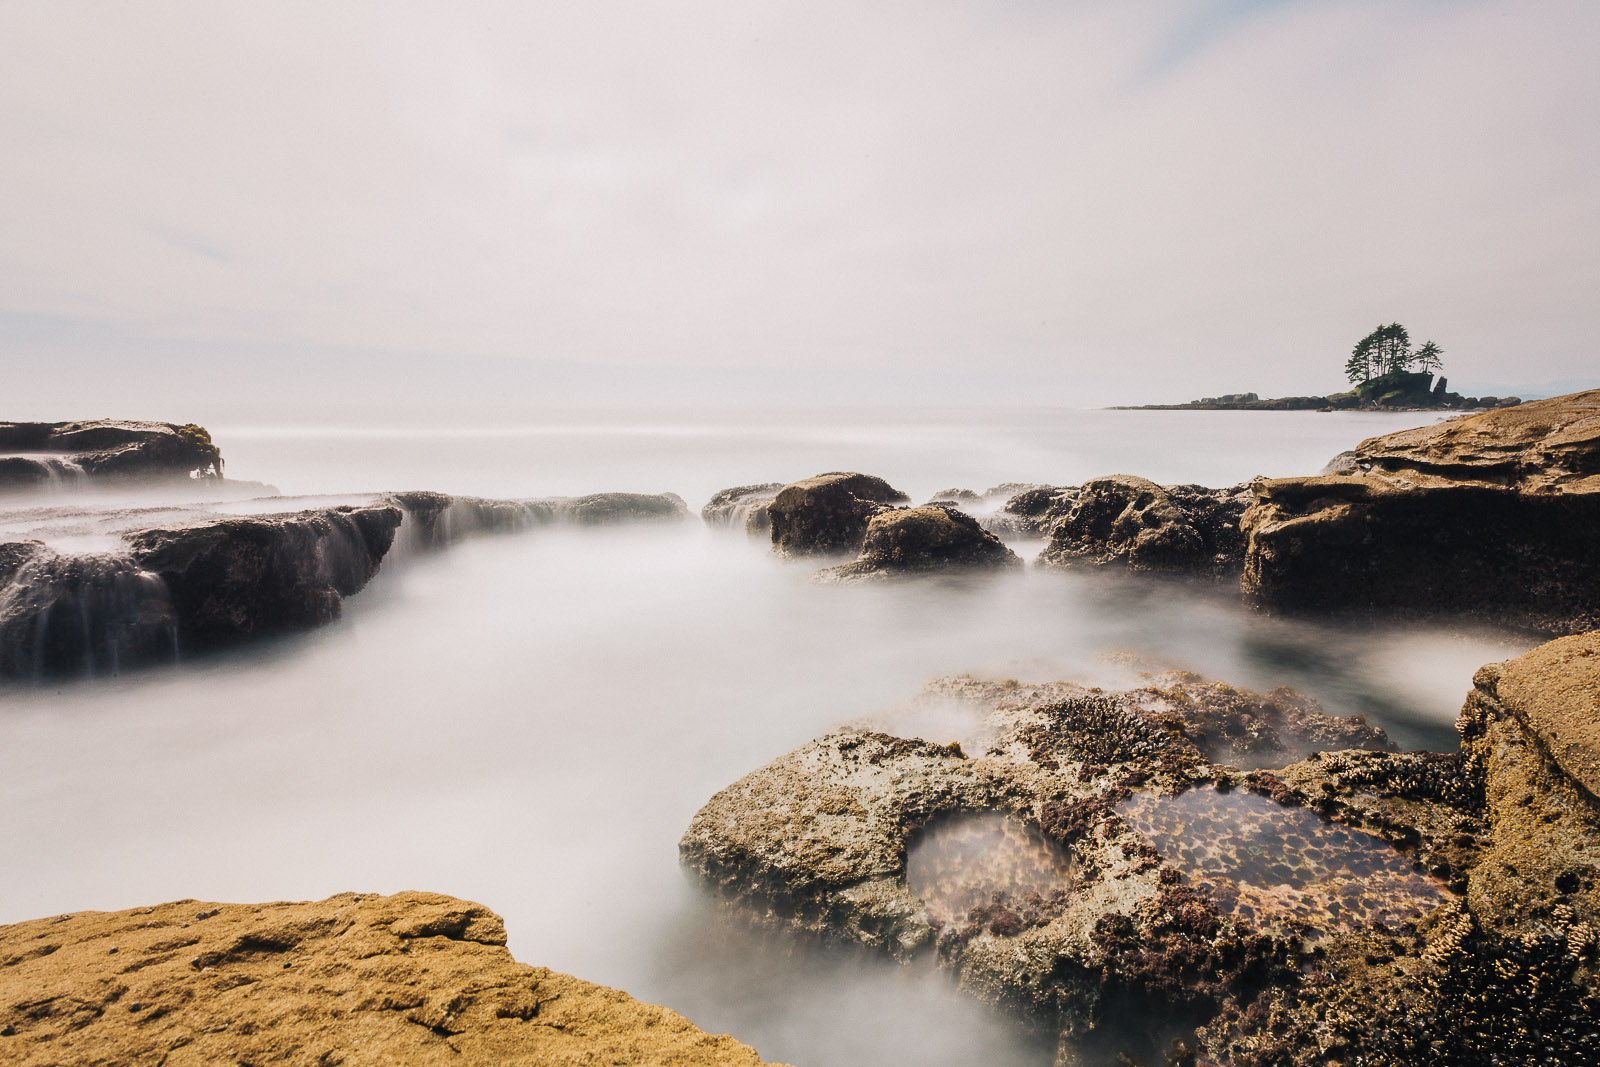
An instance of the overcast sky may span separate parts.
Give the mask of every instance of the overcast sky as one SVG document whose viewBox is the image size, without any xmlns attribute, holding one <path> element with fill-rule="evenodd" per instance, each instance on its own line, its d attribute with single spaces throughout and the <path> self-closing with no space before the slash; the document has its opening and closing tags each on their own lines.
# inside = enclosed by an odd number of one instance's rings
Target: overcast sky
<svg viewBox="0 0 1600 1067">
<path fill-rule="evenodd" d="M 424 3 L 6 0 L 0 7 L 0 335 L 5 417 L 145 416 L 205 419 L 240 409 L 354 404 L 448 409 L 663 401 L 1097 404 L 1172 400 L 1245 389 L 1274 394 L 1334 391 L 1352 343 L 1390 319 L 1442 344 L 1453 385 L 1600 379 L 1600 3 L 1484 2 L 930 0 Z"/>
</svg>

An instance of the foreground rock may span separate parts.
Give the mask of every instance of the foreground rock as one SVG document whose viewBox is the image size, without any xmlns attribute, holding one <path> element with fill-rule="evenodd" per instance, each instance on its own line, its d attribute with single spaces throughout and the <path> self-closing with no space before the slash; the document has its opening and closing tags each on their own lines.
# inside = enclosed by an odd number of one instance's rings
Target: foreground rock
<svg viewBox="0 0 1600 1067">
<path fill-rule="evenodd" d="M 870 517 L 860 554 L 854 562 L 822 571 L 817 577 L 825 580 L 854 581 L 885 578 L 897 575 L 1020 567 L 1022 561 L 993 534 L 985 531 L 976 519 L 952 505 L 885 510 Z"/>
<path fill-rule="evenodd" d="M 741 530 L 753 537 L 770 537 L 771 523 L 767 508 L 783 487 L 783 483 L 764 483 L 724 489 L 715 494 L 701 510 L 702 520 L 709 526 Z"/>
<path fill-rule="evenodd" d="M 1257 1065 L 1587 1062 L 1600 1021 L 1595 939 L 1600 917 L 1600 809 L 1551 754 L 1591 767 L 1593 735 L 1571 730 L 1576 713 L 1549 720 L 1543 700 L 1557 693 L 1561 708 L 1600 709 L 1600 634 L 1480 673 L 1461 716 L 1461 753 L 1394 753 L 1370 726 L 1328 717 L 1286 691 L 1263 697 L 1172 674 L 1125 693 L 953 680 L 936 688 L 973 700 L 988 712 L 966 738 L 929 740 L 856 730 L 831 734 L 791 752 L 718 794 L 698 813 L 680 844 L 682 859 L 735 908 L 759 921 L 856 941 L 903 957 L 931 953 L 972 991 L 1062 1029 L 1061 1065 L 1073 1063 L 1085 1034 L 1143 1064 L 1165 1063 L 1166 1048 L 1147 1045 L 1152 1019 L 1213 1062 Z"/>
<path fill-rule="evenodd" d="M 864 474 L 835 472 L 821 475 L 784 486 L 768 507 L 774 553 L 791 557 L 850 554 L 860 550 L 871 517 L 889 506 L 909 503 L 909 498 L 880 478 Z"/>
<path fill-rule="evenodd" d="M 1069 508 L 1049 529 L 1050 541 L 1039 557 L 1040 563 L 1060 567 L 1113 565 L 1135 571 L 1218 577 L 1237 575 L 1242 566 L 1244 541 L 1239 522 L 1250 500 L 1246 486 L 1215 490 L 1193 485 L 1161 486 L 1137 476 L 1117 475 L 1087 481 L 1073 497 Z"/>
<path fill-rule="evenodd" d="M 1255 499 L 1242 521 L 1247 543 L 1242 589 L 1261 605 L 1303 609 L 1465 614 L 1560 634 L 1600 626 L 1600 443 L 1600 389 L 1494 411 L 1363 441 L 1340 472 L 1304 478 L 1262 479 L 1253 484 Z"/>
<path fill-rule="evenodd" d="M 501 918 L 479 905 L 427 892 L 384 896 L 346 894 L 315 903 L 214 904 L 186 901 L 113 913 L 88 912 L 0 927 L 0 1060 L 15 1065 L 137 1063 L 476 1064 L 758 1065 L 755 1051 L 727 1037 L 707 1035 L 670 1010 L 639 1003 L 622 993 L 512 959 Z"/>
<path fill-rule="evenodd" d="M 0 492 L 93 482 L 173 481 L 191 479 L 221 480 L 223 464 L 222 455 L 203 426 L 96 419 L 84 422 L 42 423 L 0 423 Z"/>
</svg>

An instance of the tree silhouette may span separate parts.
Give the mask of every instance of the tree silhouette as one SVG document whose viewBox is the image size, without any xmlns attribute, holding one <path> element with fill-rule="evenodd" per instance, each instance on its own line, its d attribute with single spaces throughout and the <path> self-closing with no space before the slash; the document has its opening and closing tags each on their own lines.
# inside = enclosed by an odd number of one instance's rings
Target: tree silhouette
<svg viewBox="0 0 1600 1067">
<path fill-rule="evenodd" d="M 1355 384 L 1393 373 L 1406 371 L 1415 366 L 1421 370 L 1436 371 L 1442 369 L 1442 348 L 1430 340 L 1413 352 L 1407 328 L 1398 323 L 1390 323 L 1376 328 L 1356 344 L 1345 366 L 1346 377 Z"/>
</svg>

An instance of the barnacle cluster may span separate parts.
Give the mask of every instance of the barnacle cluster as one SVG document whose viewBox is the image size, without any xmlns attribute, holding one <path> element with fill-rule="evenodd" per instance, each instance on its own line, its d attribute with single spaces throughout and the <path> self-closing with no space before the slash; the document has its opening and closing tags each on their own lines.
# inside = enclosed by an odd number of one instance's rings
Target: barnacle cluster
<svg viewBox="0 0 1600 1067">
<path fill-rule="evenodd" d="M 1484 804 L 1483 781 L 1462 752 L 1445 753 L 1419 752 L 1398 753 L 1336 752 L 1324 755 L 1321 762 L 1338 785 L 1357 790 L 1441 802 L 1466 811 L 1478 811 Z"/>
</svg>

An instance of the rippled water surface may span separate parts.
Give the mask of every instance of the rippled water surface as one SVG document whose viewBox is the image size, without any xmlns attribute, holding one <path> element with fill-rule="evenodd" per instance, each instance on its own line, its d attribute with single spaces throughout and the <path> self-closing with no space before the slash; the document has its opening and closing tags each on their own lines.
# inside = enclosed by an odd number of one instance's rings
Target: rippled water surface
<svg viewBox="0 0 1600 1067">
<path fill-rule="evenodd" d="M 432 889 L 482 901 L 504 914 L 516 956 L 616 986 L 754 1043 L 767 1057 L 800 1065 L 1049 1063 L 1048 1048 L 958 996 L 930 973 L 738 930 L 713 915 L 677 867 L 676 840 L 713 792 L 839 721 L 871 716 L 948 672 L 1116 683 L 1102 655 L 1124 649 L 1246 686 L 1296 685 L 1337 713 L 1365 713 L 1407 744 L 1447 746 L 1474 668 L 1527 645 L 1508 635 L 1374 627 L 1346 630 L 1263 618 L 1242 610 L 1227 591 L 1030 570 L 973 581 L 846 587 L 812 585 L 807 566 L 775 562 L 761 545 L 693 523 L 600 530 L 548 529 L 463 543 L 437 556 L 393 556 L 335 627 L 243 653 L 86 683 L 0 690 L 0 854 L 0 923 L 84 908 L 115 909 L 185 897 L 241 901 L 314 898 L 348 890 Z M 1412 423 L 1417 416 L 1039 411 L 1008 415 L 838 413 L 788 421 L 753 416 L 454 430 L 212 427 L 235 477 L 269 481 L 290 494 L 423 488 L 509 497 L 616 490 L 680 492 L 695 510 L 716 488 L 848 468 L 878 473 L 919 499 L 939 489 L 1024 481 L 1071 483 L 1114 470 L 1210 484 L 1312 470 L 1361 438 Z"/>
</svg>

